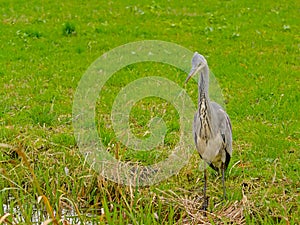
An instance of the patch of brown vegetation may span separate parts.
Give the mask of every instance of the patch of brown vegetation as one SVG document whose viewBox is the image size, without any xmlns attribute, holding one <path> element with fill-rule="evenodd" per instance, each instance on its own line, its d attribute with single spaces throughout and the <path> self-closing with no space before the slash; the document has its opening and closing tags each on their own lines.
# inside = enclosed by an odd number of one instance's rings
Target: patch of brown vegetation
<svg viewBox="0 0 300 225">
<path fill-rule="evenodd" d="M 212 224 L 236 224 L 241 225 L 246 224 L 244 213 L 248 206 L 248 202 L 247 198 L 244 194 L 242 201 L 236 201 L 232 203 L 225 204 L 224 206 L 221 206 L 222 203 L 218 203 L 214 205 L 214 208 L 210 211 L 206 211 L 206 212 L 201 209 L 202 205 L 202 197 L 184 195 L 184 197 L 178 195 L 172 191 L 162 192 L 164 197 L 161 198 L 165 203 L 169 204 L 173 204 L 179 207 L 178 210 L 184 211 L 182 220 L 176 224 L 189 224 L 187 225 L 203 224 L 207 225 Z"/>
</svg>

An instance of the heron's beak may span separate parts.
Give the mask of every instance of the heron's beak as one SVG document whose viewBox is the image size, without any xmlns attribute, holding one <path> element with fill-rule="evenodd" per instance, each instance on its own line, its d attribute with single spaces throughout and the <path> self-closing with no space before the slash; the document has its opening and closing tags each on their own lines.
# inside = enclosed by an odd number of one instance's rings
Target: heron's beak
<svg viewBox="0 0 300 225">
<path fill-rule="evenodd" d="M 191 77 L 192 77 L 204 67 L 204 66 L 202 63 L 201 65 L 195 68 L 192 68 L 188 76 L 185 81 L 185 84 L 189 81 Z"/>
</svg>

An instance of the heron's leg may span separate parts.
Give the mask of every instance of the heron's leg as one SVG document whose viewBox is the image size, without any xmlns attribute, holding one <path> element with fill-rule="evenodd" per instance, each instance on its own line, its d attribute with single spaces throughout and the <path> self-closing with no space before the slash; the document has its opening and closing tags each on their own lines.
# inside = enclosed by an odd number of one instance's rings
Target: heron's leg
<svg viewBox="0 0 300 225">
<path fill-rule="evenodd" d="M 225 179 L 225 165 L 226 164 L 222 163 L 221 170 L 222 174 L 222 178 L 223 192 L 223 197 L 225 201 L 226 199 L 226 194 Z"/>
<path fill-rule="evenodd" d="M 203 196 L 203 200 L 204 198 L 202 207 L 206 212 L 208 205 L 208 199 L 206 195 L 207 185 L 207 175 L 206 166 L 206 162 L 204 162 L 204 181 Z"/>
</svg>

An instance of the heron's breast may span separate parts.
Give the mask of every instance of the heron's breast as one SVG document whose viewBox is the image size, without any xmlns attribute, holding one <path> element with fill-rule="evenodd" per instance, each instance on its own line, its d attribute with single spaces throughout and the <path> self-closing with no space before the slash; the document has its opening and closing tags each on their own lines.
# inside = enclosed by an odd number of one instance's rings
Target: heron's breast
<svg viewBox="0 0 300 225">
<path fill-rule="evenodd" d="M 203 159 L 204 160 L 209 163 L 213 162 L 217 160 L 218 162 L 218 158 L 221 157 L 220 152 L 221 149 L 223 144 L 222 141 L 222 139 L 220 135 L 217 135 L 216 137 L 208 139 L 205 139 L 198 137 L 197 142 L 197 149 L 199 153 Z"/>
</svg>

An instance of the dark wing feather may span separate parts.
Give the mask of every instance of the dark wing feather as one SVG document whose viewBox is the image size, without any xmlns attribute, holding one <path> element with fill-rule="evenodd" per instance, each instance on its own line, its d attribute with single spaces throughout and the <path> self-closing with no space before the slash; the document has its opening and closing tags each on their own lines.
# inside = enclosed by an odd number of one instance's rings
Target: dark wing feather
<svg viewBox="0 0 300 225">
<path fill-rule="evenodd" d="M 221 130 L 224 143 L 225 153 L 226 153 L 225 162 L 225 170 L 226 170 L 229 164 L 231 158 L 232 152 L 232 130 L 231 123 L 229 117 L 226 113 L 227 112 L 223 111 L 225 117 L 224 124 L 225 122 L 224 129 L 222 132 Z"/>
<path fill-rule="evenodd" d="M 227 151 L 226 150 L 225 148 L 226 155 L 225 162 L 225 171 L 227 169 L 230 161 L 231 157 Z"/>
</svg>

